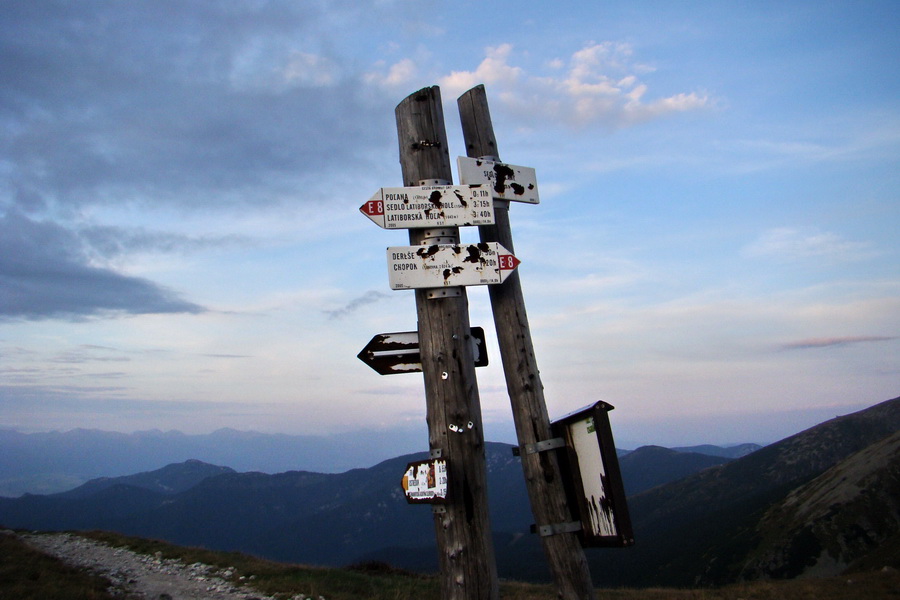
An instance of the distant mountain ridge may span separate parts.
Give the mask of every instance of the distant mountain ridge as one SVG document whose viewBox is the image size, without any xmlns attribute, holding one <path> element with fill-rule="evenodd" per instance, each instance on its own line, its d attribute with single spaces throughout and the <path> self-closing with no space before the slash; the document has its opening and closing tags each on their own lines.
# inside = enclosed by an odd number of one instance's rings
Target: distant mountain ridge
<svg viewBox="0 0 900 600">
<path fill-rule="evenodd" d="M 681 478 L 706 468 L 722 464 L 731 460 L 725 457 L 691 452 L 682 452 L 657 446 L 643 446 L 620 458 L 620 468 L 629 475 L 624 481 L 626 495 L 632 495 Z"/>
<path fill-rule="evenodd" d="M 742 444 L 730 445 L 725 447 L 706 444 L 702 445 L 685 447 L 674 447 L 670 449 L 679 452 L 686 452 L 726 458 L 740 458 L 758 450 L 763 446 L 753 443 L 744 443 Z"/>
<path fill-rule="evenodd" d="M 29 495 L 18 499 L 0 499 L 0 524 L 31 529 L 108 529 L 186 544 L 245 551 L 276 559 L 317 564 L 336 565 L 371 558 L 382 560 L 386 541 L 393 547 L 416 548 L 411 554 L 412 568 L 435 569 L 436 553 L 420 549 L 435 544 L 429 507 L 407 505 L 398 483 L 407 463 L 427 457 L 424 452 L 390 459 L 367 469 L 357 469 L 336 475 L 293 470 L 272 475 L 255 472 L 243 473 L 193 460 L 134 475 L 94 479 L 73 490 L 46 496 Z M 511 445 L 488 442 L 486 452 L 493 529 L 506 541 L 527 536 L 532 520 L 519 459 L 513 455 Z M 665 451 L 671 463 L 685 462 L 673 470 L 652 467 L 656 452 L 637 450 L 623 468 L 623 476 L 632 488 L 659 485 L 698 465 L 696 454 Z"/>
<path fill-rule="evenodd" d="M 100 478 L 94 479 L 72 490 L 58 494 L 57 497 L 74 499 L 87 498 L 107 489 L 117 486 L 126 486 L 138 488 L 160 494 L 173 495 L 183 492 L 197 485 L 207 478 L 228 473 L 236 473 L 232 468 L 211 465 L 195 459 L 190 459 L 180 464 L 172 464 L 155 471 L 113 478 Z"/>
<path fill-rule="evenodd" d="M 350 469 L 371 466 L 389 458 L 418 451 L 427 437 L 426 432 L 402 431 L 372 431 L 326 436 L 301 436 L 221 429 L 209 434 L 191 435 L 175 431 L 144 431 L 128 434 L 97 430 L 75 429 L 70 431 L 26 434 L 0 428 L 0 497 L 15 497 L 24 493 L 51 494 L 66 491 L 97 477 L 116 477 L 155 470 L 165 465 L 196 459 L 211 464 L 226 465 L 240 472 L 253 471 L 276 473 L 295 470 L 329 473 L 339 473 Z M 699 446 L 692 448 L 683 448 L 684 452 L 700 452 L 724 456 L 732 450 L 715 446 Z"/>
<path fill-rule="evenodd" d="M 827 422 L 738 459 L 731 460 L 652 447 L 640 448 L 620 459 L 626 484 L 634 491 L 629 502 L 637 545 L 626 550 L 592 549 L 586 552 L 598 586 L 705 585 L 757 578 L 839 573 L 844 567 L 900 567 L 900 469 L 899 462 L 900 398 Z M 279 560 L 329 565 L 380 559 L 412 570 L 436 568 L 432 514 L 428 506 L 408 506 L 398 485 L 405 463 L 425 457 L 420 453 L 386 460 L 370 468 L 331 474 L 292 471 L 273 475 L 239 472 L 190 462 L 136 476 L 91 482 L 72 498 L 64 494 L 0 500 L 0 525 L 33 529 L 108 529 L 185 544 L 248 552 Z M 515 579 L 546 579 L 548 575 L 538 538 L 528 533 L 532 522 L 519 461 L 505 444 L 487 443 L 486 448 L 489 506 L 500 575 Z M 169 493 L 174 481 L 189 481 L 179 471 L 191 472 L 200 482 L 179 492 Z M 672 481 L 687 464 L 696 471 Z M 659 460 L 683 461 L 661 468 Z M 726 461 L 703 468 L 708 460 Z"/>
<path fill-rule="evenodd" d="M 209 434 L 191 435 L 176 431 L 143 431 L 128 434 L 108 431 L 76 429 L 70 431 L 27 434 L 0 428 L 0 496 L 13 497 L 26 493 L 55 493 L 67 490 L 97 477 L 114 477 L 155 470 L 165 465 L 195 459 L 212 464 L 226 465 L 238 471 L 282 472 L 290 470 L 304 470 L 331 473 L 372 465 L 391 457 L 416 451 L 427 438 L 424 429 L 419 437 L 414 431 L 381 432 L 377 430 L 327 436 L 284 435 L 222 429 Z"/>
</svg>

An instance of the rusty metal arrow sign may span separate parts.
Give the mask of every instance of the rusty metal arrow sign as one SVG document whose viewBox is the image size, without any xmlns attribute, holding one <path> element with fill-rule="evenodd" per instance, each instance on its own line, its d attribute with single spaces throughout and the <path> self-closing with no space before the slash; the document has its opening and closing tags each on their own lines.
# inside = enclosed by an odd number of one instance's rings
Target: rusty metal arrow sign
<svg viewBox="0 0 900 600">
<path fill-rule="evenodd" d="M 357 357 L 381 375 L 422 372 L 422 366 L 420 360 L 418 332 L 414 331 L 378 334 L 373 337 L 358 355 Z M 470 340 L 472 345 L 475 367 L 481 367 L 489 365 L 485 342 L 485 335 L 482 327 L 472 327 Z"/>
</svg>

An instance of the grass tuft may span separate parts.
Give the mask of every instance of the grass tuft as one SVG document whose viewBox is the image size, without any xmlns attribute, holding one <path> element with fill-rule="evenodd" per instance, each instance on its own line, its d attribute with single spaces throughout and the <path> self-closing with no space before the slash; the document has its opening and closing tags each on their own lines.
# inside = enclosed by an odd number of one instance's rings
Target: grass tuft
<svg viewBox="0 0 900 600">
<path fill-rule="evenodd" d="M 113 596 L 107 591 L 111 583 L 102 577 L 91 575 L 31 548 L 12 533 L 2 532 L 0 536 L 0 600 L 112 600 Z"/>
</svg>

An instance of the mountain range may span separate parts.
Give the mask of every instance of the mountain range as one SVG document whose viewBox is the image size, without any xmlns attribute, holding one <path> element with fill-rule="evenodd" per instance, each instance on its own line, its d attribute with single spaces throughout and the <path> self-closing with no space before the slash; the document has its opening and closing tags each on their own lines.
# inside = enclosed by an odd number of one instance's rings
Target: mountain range
<svg viewBox="0 0 900 600">
<path fill-rule="evenodd" d="M 113 477 L 153 470 L 167 464 L 196 459 L 213 464 L 226 465 L 238 471 L 253 471 L 276 473 L 292 470 L 338 473 L 354 468 L 371 466 L 382 460 L 421 449 L 421 440 L 427 440 L 427 432 L 401 429 L 386 431 L 372 430 L 325 436 L 270 434 L 226 428 L 200 435 L 154 430 L 125 433 L 87 429 L 75 429 L 63 432 L 23 433 L 9 429 L 0 429 L 0 496 L 13 497 L 26 493 L 54 493 L 70 489 L 96 477 Z"/>
<path fill-rule="evenodd" d="M 848 568 L 900 567 L 900 398 L 830 421 L 739 458 L 717 457 L 650 446 L 622 455 L 620 462 L 635 530 L 636 546 L 626 549 L 591 549 L 586 552 L 598 586 L 709 585 L 745 579 L 836 574 Z M 389 459 L 371 467 L 334 474 L 294 471 L 275 474 L 243 473 L 193 460 L 138 475 L 94 480 L 65 493 L 0 499 L 0 522 L 8 527 L 36 529 L 107 529 L 189 545 L 248 552 L 273 559 L 314 564 L 337 565 L 376 560 L 411 569 L 435 570 L 437 557 L 430 506 L 408 506 L 398 483 L 407 463 L 425 456 L 417 454 Z M 528 532 L 532 523 L 520 463 L 507 444 L 486 444 L 490 512 L 500 575 L 511 579 L 538 580 L 549 577 L 538 540 Z"/>
<path fill-rule="evenodd" d="M 16 497 L 25 493 L 51 494 L 69 490 L 97 477 L 114 477 L 154 470 L 164 465 L 194 459 L 213 464 L 226 465 L 240 472 L 253 471 L 273 474 L 293 470 L 301 470 L 324 473 L 339 473 L 355 468 L 373 466 L 383 460 L 417 451 L 428 432 L 402 429 L 386 431 L 375 430 L 325 436 L 270 434 L 225 428 L 208 434 L 194 435 L 173 431 L 154 430 L 125 433 L 86 429 L 75 429 L 63 432 L 23 433 L 8 429 L 0 429 L 0 497 Z M 680 452 L 734 458 L 760 447 L 754 443 L 724 448 L 708 445 L 675 449 Z"/>
</svg>

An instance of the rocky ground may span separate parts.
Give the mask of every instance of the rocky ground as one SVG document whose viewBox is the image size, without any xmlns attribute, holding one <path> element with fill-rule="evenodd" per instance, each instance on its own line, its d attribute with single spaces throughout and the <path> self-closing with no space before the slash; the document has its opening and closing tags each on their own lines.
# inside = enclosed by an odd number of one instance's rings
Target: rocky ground
<svg viewBox="0 0 900 600">
<path fill-rule="evenodd" d="M 31 546 L 43 552 L 54 556 L 74 566 L 85 568 L 109 580 L 115 594 L 131 600 L 274 600 L 255 591 L 244 582 L 236 579 L 233 569 L 221 569 L 200 563 L 187 565 L 178 560 L 164 559 L 158 554 L 154 556 L 141 555 L 126 549 L 112 547 L 93 540 L 69 534 L 54 534 L 26 535 L 21 538 Z"/>
</svg>

